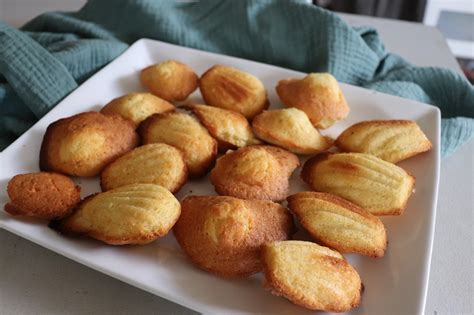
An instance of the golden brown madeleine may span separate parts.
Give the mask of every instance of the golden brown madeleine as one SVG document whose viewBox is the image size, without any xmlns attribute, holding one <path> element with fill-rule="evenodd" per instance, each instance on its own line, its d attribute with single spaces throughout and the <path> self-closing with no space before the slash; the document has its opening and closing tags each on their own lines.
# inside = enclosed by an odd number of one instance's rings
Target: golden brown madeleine
<svg viewBox="0 0 474 315">
<path fill-rule="evenodd" d="M 336 140 L 336 144 L 342 151 L 366 153 L 374 155 L 388 162 L 395 163 L 413 156 L 430 150 L 433 147 L 431 143 L 415 121 L 411 120 L 372 120 L 370 121 L 363 121 L 353 125 L 345 130 Z"/>
<path fill-rule="evenodd" d="M 374 215 L 401 215 L 405 209 L 407 201 L 413 191 L 415 179 L 400 167 L 368 154 L 356 153 L 339 153 L 335 154 L 323 153 L 310 159 L 304 164 L 301 176 L 315 191 L 331 193 L 348 200 L 367 210 Z"/>
<path fill-rule="evenodd" d="M 40 169 L 46 171 L 53 171 L 75 176 L 93 177 L 99 174 L 105 166 L 120 156 L 129 151 L 138 145 L 139 139 L 132 122 L 125 119 L 118 115 L 106 115 L 96 112 L 85 112 L 66 118 L 61 119 L 49 125 L 44 136 L 41 148 L 40 157 Z"/>
<path fill-rule="evenodd" d="M 262 82 L 254 76 L 248 73 L 235 68 L 222 65 L 215 65 L 202 75 L 199 81 L 199 85 L 201 93 L 206 104 L 238 112 L 248 118 L 252 118 L 264 110 L 268 108 L 269 104 L 266 91 Z"/>
<path fill-rule="evenodd" d="M 273 294 L 284 297 L 296 304 L 314 310 L 320 310 L 328 312 L 346 312 L 359 306 L 362 286 L 360 277 L 356 270 L 338 252 L 311 242 L 297 241 L 281 241 L 266 244 L 263 250 L 263 258 L 265 277 L 266 281 L 265 286 L 271 289 Z"/>
<path fill-rule="evenodd" d="M 295 214 L 302 225 L 317 242 L 343 253 L 357 253 L 373 257 L 383 257 L 387 242 L 386 232 L 383 224 L 381 220 L 367 211 L 344 199 L 328 193 L 312 192 L 301 192 L 287 197 L 289 209 Z"/>
<path fill-rule="evenodd" d="M 208 130 L 211 135 L 218 141 L 219 150 L 223 152 L 227 151 L 227 150 L 261 143 L 254 135 L 247 120 L 244 116 L 237 112 L 216 107 L 198 104 L 185 105 L 184 107 L 191 110 Z"/>
<path fill-rule="evenodd" d="M 152 93 L 159 97 L 168 101 L 184 101 L 198 86 L 198 77 L 194 71 L 189 66 L 174 60 L 168 60 L 158 64 L 152 65 L 142 70 L 140 75 L 140 79 L 143 85 L 147 87 Z"/>
<path fill-rule="evenodd" d="M 198 177 L 204 174 L 213 164 L 217 154 L 217 143 L 215 139 L 210 136 L 206 128 L 199 123 L 199 121 L 190 115 L 178 112 L 167 112 L 160 114 L 154 114 L 142 123 L 139 128 L 139 132 L 142 138 L 143 144 L 154 143 L 165 143 L 173 146 L 179 149 L 183 152 L 185 161 L 189 172 L 189 177 Z"/>
<path fill-rule="evenodd" d="M 227 195 L 245 199 L 255 199 L 279 201 L 285 199 L 288 194 L 289 186 L 289 178 L 294 170 L 299 166 L 299 161 L 297 156 L 285 150 L 272 146 L 256 145 L 242 148 L 224 155 L 217 160 L 216 165 L 211 172 L 210 179 L 215 188 L 216 192 L 221 195 Z"/>
<path fill-rule="evenodd" d="M 114 99 L 103 107 L 100 112 L 106 115 L 113 114 L 118 114 L 124 118 L 132 121 L 136 127 L 144 120 L 153 114 L 174 110 L 175 108 L 172 104 L 150 93 L 131 93 Z"/>
<path fill-rule="evenodd" d="M 32 173 L 16 175 L 8 182 L 7 191 L 11 201 L 5 205 L 5 211 L 13 215 L 25 216 L 49 220 L 60 219 L 70 214 L 75 206 L 80 202 L 80 187 L 75 185 L 73 181 L 68 177 L 57 173 L 42 172 Z"/>
<path fill-rule="evenodd" d="M 187 169 L 182 152 L 174 147 L 163 143 L 155 143 L 141 146 L 127 153 L 107 166 L 101 174 L 101 186 L 103 191 L 112 189 L 129 184 L 144 183 L 149 183 L 159 185 L 169 190 L 173 193 L 177 192 L 186 182 L 187 178 Z"/>
<path fill-rule="evenodd" d="M 70 216 L 55 224 L 58 230 L 67 234 L 88 236 L 112 245 L 139 244 L 146 244 L 166 235 L 178 219 L 181 209 L 180 204 L 173 194 L 161 186 L 152 184 L 132 184 L 91 196 L 82 201 L 74 213 Z"/>
<path fill-rule="evenodd" d="M 335 78 L 330 73 L 311 73 L 302 79 L 290 79 L 279 81 L 276 90 L 282 102 L 288 107 L 295 107 L 304 111 L 308 116 L 313 125 L 318 128 L 328 128 L 336 122 L 345 118 L 349 114 L 349 109 L 344 96 Z"/>
<path fill-rule="evenodd" d="M 282 109 L 265 111 L 255 117 L 252 122 L 253 129 L 256 135 L 261 139 L 272 144 L 277 145 L 297 154 L 314 154 L 326 150 L 332 146 L 332 139 L 322 136 L 313 126 L 307 116 L 306 113 L 296 108 L 288 108 Z"/>
<path fill-rule="evenodd" d="M 232 197 L 220 196 L 188 196 L 182 202 L 182 213 L 173 230 L 175 236 L 182 249 L 195 265 L 203 269 L 221 276 L 230 277 L 244 277 L 262 271 L 261 254 L 261 248 L 265 243 L 275 241 L 288 239 L 294 231 L 294 226 L 292 216 L 285 208 L 278 204 L 270 201 L 252 200 L 245 200 Z"/>
</svg>

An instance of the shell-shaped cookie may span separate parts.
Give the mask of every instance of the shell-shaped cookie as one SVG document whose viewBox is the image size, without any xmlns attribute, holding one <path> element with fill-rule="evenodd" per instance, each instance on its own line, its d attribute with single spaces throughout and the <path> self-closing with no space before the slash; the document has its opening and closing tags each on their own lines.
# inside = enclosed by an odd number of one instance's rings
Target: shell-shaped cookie
<svg viewBox="0 0 474 315">
<path fill-rule="evenodd" d="M 252 118 L 269 106 L 266 89 L 261 81 L 253 75 L 235 68 L 221 65 L 216 65 L 211 68 L 201 76 L 199 83 L 199 87 L 206 104 L 214 106 L 239 112 L 247 118 Z"/>
<path fill-rule="evenodd" d="M 407 201 L 413 191 L 415 179 L 400 167 L 368 154 L 358 153 L 343 153 L 331 154 L 323 153 L 310 159 L 305 163 L 301 174 L 303 179 L 316 191 L 331 193 L 350 201 L 367 210 L 374 215 L 401 215 L 405 209 Z"/>
<path fill-rule="evenodd" d="M 279 81 L 276 90 L 282 102 L 288 107 L 295 107 L 305 112 L 314 126 L 318 128 L 328 128 L 336 122 L 345 118 L 349 114 L 349 109 L 344 96 L 340 88 L 336 79 L 329 73 L 311 73 L 302 79 L 290 79 Z"/>
<path fill-rule="evenodd" d="M 180 204 L 173 194 L 161 186 L 152 184 L 132 184 L 88 197 L 81 203 L 73 214 L 61 221 L 55 223 L 55 227 L 60 231 L 67 234 L 88 236 L 112 245 L 139 244 L 149 243 L 167 234 L 177 221 L 181 210 Z"/>
<path fill-rule="evenodd" d="M 153 114 L 169 111 L 176 108 L 170 103 L 150 93 L 131 93 L 126 95 L 116 98 L 103 107 L 100 112 L 106 115 L 117 114 L 124 118 L 132 121 L 136 127 L 144 120 Z"/>
<path fill-rule="evenodd" d="M 219 150 L 223 152 L 228 150 L 261 143 L 255 136 L 247 120 L 244 116 L 237 112 L 216 107 L 197 104 L 185 105 L 185 108 L 189 109 L 196 115 L 203 125 L 207 128 L 209 132 L 218 142 Z"/>
<path fill-rule="evenodd" d="M 433 147 L 431 143 L 415 121 L 411 120 L 373 120 L 360 122 L 346 129 L 336 140 L 336 145 L 344 151 L 366 153 L 374 155 L 386 161 L 395 163 L 413 156 L 430 150 Z"/>
<path fill-rule="evenodd" d="M 252 200 L 246 200 L 224 196 L 188 196 L 182 202 L 182 213 L 173 230 L 175 236 L 182 249 L 195 265 L 203 269 L 216 274 L 227 277 L 244 277 L 262 270 L 261 255 L 261 248 L 265 243 L 275 241 L 288 239 L 294 231 L 293 219 L 291 215 L 285 208 L 278 204 L 270 201 Z"/>
<path fill-rule="evenodd" d="M 198 177 L 204 174 L 213 164 L 217 154 L 217 143 L 215 139 L 211 137 L 206 128 L 199 123 L 199 121 L 190 115 L 178 112 L 167 112 L 153 115 L 143 122 L 139 128 L 139 132 L 142 138 L 143 144 L 154 143 L 165 143 L 180 149 L 183 153 L 190 177 Z"/>
<path fill-rule="evenodd" d="M 270 143 L 284 148 L 294 153 L 301 154 L 314 154 L 326 150 L 333 145 L 330 138 L 322 136 L 313 126 L 307 116 L 306 113 L 296 108 L 288 108 L 282 109 L 265 111 L 255 117 L 252 122 L 253 129 L 258 138 Z"/>
<path fill-rule="evenodd" d="M 263 250 L 264 273 L 266 282 L 265 286 L 270 289 L 273 294 L 284 297 L 296 304 L 314 310 L 320 310 L 328 312 L 346 312 L 358 306 L 360 301 L 362 285 L 360 277 L 357 272 L 344 258 L 341 254 L 326 247 L 320 246 L 314 243 L 301 241 L 281 241 L 267 244 Z"/>
<path fill-rule="evenodd" d="M 13 177 L 9 182 L 7 187 L 7 191 L 10 201 L 5 206 L 5 211 L 13 215 L 25 216 L 49 220 L 60 219 L 70 214 L 75 206 L 80 202 L 80 187 L 75 185 L 73 181 L 68 177 L 57 173 L 41 172 L 36 173 L 20 174 Z"/>
<path fill-rule="evenodd" d="M 79 176 L 90 177 L 98 175 L 104 167 L 117 158 L 137 146 L 139 141 L 138 136 L 132 123 L 118 115 L 106 115 L 96 112 L 86 112 L 80 114 L 59 120 L 49 125 L 44 136 L 40 153 L 40 166 L 41 170 L 58 172 L 74 176 Z"/>
<path fill-rule="evenodd" d="M 168 60 L 158 64 L 152 65 L 142 70 L 140 75 L 140 79 L 143 85 L 147 87 L 152 93 L 159 97 L 168 101 L 184 101 L 198 86 L 198 77 L 194 71 L 188 66 L 180 62 L 173 60 Z"/>
<path fill-rule="evenodd" d="M 381 220 L 367 211 L 346 200 L 331 194 L 315 192 L 301 192 L 288 197 L 288 206 L 291 211 L 296 214 L 299 221 L 312 237 L 322 244 L 343 253 L 357 253 L 374 257 L 383 257 L 387 242 L 386 232 L 383 224 Z"/>
<path fill-rule="evenodd" d="M 272 146 L 256 145 L 242 148 L 226 154 L 218 159 L 215 167 L 211 172 L 210 179 L 218 194 L 232 196 L 245 199 L 255 199 L 279 201 L 285 199 L 288 194 L 289 186 L 289 178 L 294 170 L 299 166 L 299 161 L 297 156 L 285 150 Z"/>
<path fill-rule="evenodd" d="M 174 147 L 163 143 L 154 143 L 141 146 L 127 153 L 107 166 L 101 174 L 101 185 L 103 191 L 109 190 L 130 184 L 143 183 L 149 183 L 159 185 L 169 190 L 173 193 L 177 192 L 185 183 L 187 179 L 187 169 L 182 152 Z"/>
</svg>

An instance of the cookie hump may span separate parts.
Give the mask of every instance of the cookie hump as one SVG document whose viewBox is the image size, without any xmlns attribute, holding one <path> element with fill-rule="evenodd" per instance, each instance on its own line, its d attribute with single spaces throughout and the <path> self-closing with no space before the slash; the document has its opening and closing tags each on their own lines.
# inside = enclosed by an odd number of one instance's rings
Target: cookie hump
<svg viewBox="0 0 474 315">
<path fill-rule="evenodd" d="M 210 179 L 218 194 L 232 196 L 245 199 L 255 199 L 279 201 L 285 199 L 288 194 L 289 188 L 289 179 L 292 173 L 299 165 L 299 161 L 297 156 L 283 149 L 271 146 L 261 145 L 248 146 L 226 154 L 217 160 L 216 165 L 211 172 Z"/>
<path fill-rule="evenodd" d="M 13 177 L 9 182 L 7 187 L 7 191 L 10 201 L 5 206 L 5 211 L 13 215 L 31 217 L 48 220 L 60 219 L 69 215 L 80 201 L 80 187 L 75 185 L 73 181 L 68 177 L 58 173 L 42 172 L 36 173 L 20 174 Z"/>
<path fill-rule="evenodd" d="M 61 119 L 49 125 L 44 136 L 40 153 L 40 170 L 57 172 L 73 176 L 93 177 L 99 174 L 103 168 L 120 156 L 136 147 L 140 142 L 133 123 L 117 115 L 106 115 L 96 112 L 87 112 Z"/>
<path fill-rule="evenodd" d="M 197 89 L 198 83 L 198 77 L 194 71 L 188 66 L 180 62 L 173 60 L 168 60 L 158 64 L 152 65 L 142 70 L 140 74 L 140 79 L 143 85 L 149 89 L 152 93 L 161 98 L 170 102 L 177 101 L 184 101 L 193 91 Z"/>
<path fill-rule="evenodd" d="M 337 81 L 330 73 L 311 73 L 301 79 L 289 79 L 279 81 L 276 90 L 282 102 L 288 107 L 295 107 L 305 112 L 314 126 L 318 128 L 324 129 L 329 127 L 338 121 L 346 118 L 349 112 L 349 108 Z"/>
<path fill-rule="evenodd" d="M 294 231 L 292 216 L 285 208 L 278 204 L 270 201 L 252 200 L 246 200 L 224 196 L 188 196 L 182 202 L 182 213 L 173 230 L 175 236 L 180 246 L 193 263 L 200 268 L 215 274 L 226 277 L 243 277 L 262 271 L 261 254 L 262 246 L 268 242 L 288 239 Z"/>
</svg>

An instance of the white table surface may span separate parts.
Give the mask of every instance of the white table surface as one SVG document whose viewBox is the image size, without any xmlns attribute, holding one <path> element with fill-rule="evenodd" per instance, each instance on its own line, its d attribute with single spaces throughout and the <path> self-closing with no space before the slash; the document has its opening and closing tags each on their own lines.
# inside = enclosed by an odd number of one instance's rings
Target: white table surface
<svg viewBox="0 0 474 315">
<path fill-rule="evenodd" d="M 0 315 L 19 314 L 192 314 L 192 311 L 97 272 L 5 231 L 0 230 Z M 473 220 L 474 204 L 474 183 L 473 170 L 474 140 L 471 141 L 441 163 L 441 175 L 434 244 L 426 309 L 426 314 L 472 314 L 474 294 L 473 286 L 474 264 Z M 460 69 L 440 32 L 434 28 L 412 23 L 342 14 L 341 17 L 352 25 L 366 25 L 375 27 L 379 32 L 387 48 L 416 65 L 446 67 L 460 73 Z M 77 10 L 85 1 L 83 0 L 0 0 L 0 20 L 15 26 L 19 26 L 41 12 L 53 10 Z"/>
</svg>

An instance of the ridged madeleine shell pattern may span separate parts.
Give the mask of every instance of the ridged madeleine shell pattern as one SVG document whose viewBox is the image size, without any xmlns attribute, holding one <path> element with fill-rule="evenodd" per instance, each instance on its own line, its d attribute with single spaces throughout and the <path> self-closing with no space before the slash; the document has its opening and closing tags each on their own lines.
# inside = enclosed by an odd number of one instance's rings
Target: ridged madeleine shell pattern
<svg viewBox="0 0 474 315">
<path fill-rule="evenodd" d="M 357 253 L 374 257 L 383 257 L 387 242 L 386 232 L 383 224 L 381 220 L 367 211 L 344 199 L 328 193 L 312 192 L 301 192 L 288 197 L 288 206 L 292 212 L 296 214 L 297 218 L 310 235 L 323 245 L 333 248 L 342 253 Z"/>
<path fill-rule="evenodd" d="M 260 142 L 253 133 L 249 123 L 243 115 L 235 111 L 220 108 L 201 104 L 191 104 L 183 107 L 190 110 L 198 117 L 198 118 L 202 124 L 206 127 L 209 132 L 218 142 L 218 147 L 221 152 L 225 152 L 230 149 L 234 149 L 250 145 L 261 144 L 261 140 Z"/>
<path fill-rule="evenodd" d="M 57 228 L 64 233 L 85 235 L 112 245 L 137 244 L 145 244 L 167 234 L 179 218 L 181 208 L 177 199 L 167 190 L 161 186 L 152 184 L 132 184 L 91 196 L 84 200 L 73 214 L 58 223 Z"/>
<path fill-rule="evenodd" d="M 210 135 L 208 131 L 197 119 L 190 115 L 184 113 L 172 111 L 153 115 L 147 119 L 140 125 L 139 130 L 143 144 L 156 143 L 164 143 L 174 146 L 183 152 L 184 157 L 190 177 L 198 177 L 203 175 L 213 164 L 217 154 L 217 141 Z"/>
<path fill-rule="evenodd" d="M 376 156 L 386 161 L 395 163 L 413 156 L 430 150 L 433 147 L 431 143 L 415 121 L 409 120 L 374 120 L 370 121 L 364 121 L 356 124 L 346 129 L 336 140 L 336 145 L 344 151 L 351 152 L 368 153 Z"/>
<path fill-rule="evenodd" d="M 187 179 L 187 169 L 182 152 L 174 147 L 163 143 L 154 143 L 138 147 L 119 158 L 105 168 L 101 175 L 101 185 L 103 191 L 109 190 L 130 184 L 143 183 L 148 183 L 160 185 L 174 193 L 178 191 L 185 183 Z"/>
<path fill-rule="evenodd" d="M 268 108 L 269 104 L 266 90 L 262 82 L 256 77 L 251 74 L 232 67 L 220 65 L 215 65 L 203 74 L 199 82 L 199 87 L 206 104 L 239 112 L 247 118 L 252 118 L 263 110 Z"/>
<path fill-rule="evenodd" d="M 415 179 L 400 167 L 369 154 L 355 153 L 341 153 L 333 154 L 323 153 L 308 160 L 304 165 L 302 172 L 302 178 L 316 191 L 331 193 L 348 200 L 367 210 L 374 215 L 401 215 L 405 209 L 407 201 L 413 190 Z"/>
<path fill-rule="evenodd" d="M 325 150 L 332 146 L 332 139 L 322 136 L 317 129 L 314 128 L 305 112 L 296 108 L 287 108 L 285 109 L 271 110 L 265 111 L 255 117 L 252 122 L 252 126 L 255 133 L 259 138 L 267 142 L 281 147 L 298 154 L 314 154 Z"/>
<path fill-rule="evenodd" d="M 117 114 L 133 122 L 137 128 L 143 120 L 156 113 L 160 113 L 176 109 L 172 104 L 150 93 L 130 93 L 114 99 L 107 104 L 101 109 L 100 113 L 107 115 Z"/>
<path fill-rule="evenodd" d="M 267 244 L 264 248 L 263 253 L 264 269 L 266 282 L 266 286 L 271 289 L 273 294 L 283 296 L 295 304 L 314 310 L 320 310 L 328 312 L 346 312 L 359 305 L 362 285 L 360 277 L 356 270 L 337 252 L 326 247 L 320 246 L 314 243 L 301 241 L 281 241 Z"/>
</svg>

